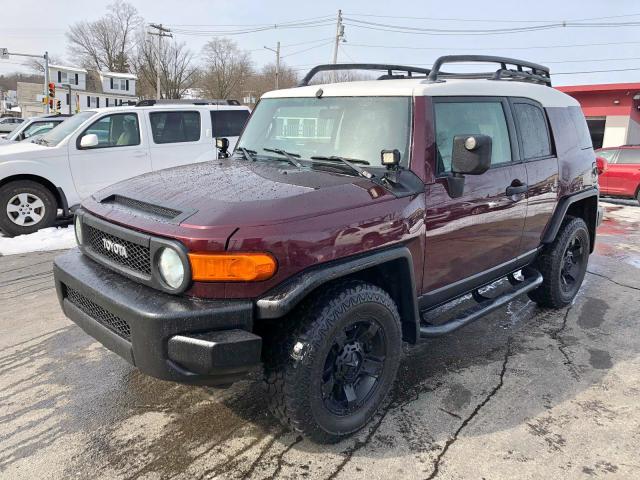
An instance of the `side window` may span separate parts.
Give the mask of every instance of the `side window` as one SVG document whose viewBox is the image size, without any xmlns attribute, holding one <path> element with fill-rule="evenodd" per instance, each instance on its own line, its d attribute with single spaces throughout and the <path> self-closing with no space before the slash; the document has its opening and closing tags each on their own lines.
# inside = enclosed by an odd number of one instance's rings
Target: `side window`
<svg viewBox="0 0 640 480">
<path fill-rule="evenodd" d="M 519 127 L 523 151 L 523 156 L 525 160 L 545 157 L 551 155 L 551 150 L 547 125 L 542 109 L 534 105 L 527 103 L 514 103 L 514 114 Z"/>
<path fill-rule="evenodd" d="M 618 157 L 616 163 L 621 164 L 640 164 L 640 149 L 621 149 Z"/>
<path fill-rule="evenodd" d="M 458 135 L 466 135 L 481 134 L 490 136 L 492 140 L 492 153 L 491 164 L 496 165 L 508 163 L 512 160 L 510 139 L 502 102 L 486 102 L 461 101 L 459 102 L 435 102 L 435 121 L 438 169 L 438 173 L 450 172 L 454 137 Z"/>
<path fill-rule="evenodd" d="M 150 113 L 150 118 L 153 140 L 155 144 L 178 143 L 199 141 L 201 129 L 200 113 L 196 111 L 170 111 L 168 112 L 154 112 Z"/>
<path fill-rule="evenodd" d="M 210 111 L 211 117 L 213 133 L 213 137 L 235 137 L 239 136 L 249 116 L 249 112 L 245 110 L 220 110 L 214 111 Z"/>
<path fill-rule="evenodd" d="M 618 151 L 619 150 L 604 150 L 596 152 L 596 155 L 603 158 L 609 162 L 610 163 L 616 163 L 616 158 Z"/>
<path fill-rule="evenodd" d="M 101 118 L 90 126 L 82 135 L 92 134 L 96 134 L 99 142 L 96 148 L 127 146 L 140 145 L 139 123 L 137 115 L 133 113 L 124 113 L 109 115 Z"/>
<path fill-rule="evenodd" d="M 56 122 L 34 122 L 25 128 L 23 132 L 24 137 L 27 138 L 34 134 L 36 132 L 40 134 L 51 129 L 58 124 Z"/>
</svg>

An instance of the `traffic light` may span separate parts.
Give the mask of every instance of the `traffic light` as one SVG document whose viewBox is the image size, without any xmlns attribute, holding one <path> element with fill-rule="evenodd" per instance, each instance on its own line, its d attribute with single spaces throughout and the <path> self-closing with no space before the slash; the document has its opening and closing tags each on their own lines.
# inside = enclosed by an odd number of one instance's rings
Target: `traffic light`
<svg viewBox="0 0 640 480">
<path fill-rule="evenodd" d="M 54 98 L 55 96 L 55 83 L 51 82 L 48 85 L 48 95 L 50 98 Z"/>
<path fill-rule="evenodd" d="M 53 109 L 54 104 L 54 100 L 53 99 L 49 99 L 49 108 L 52 109 Z"/>
<path fill-rule="evenodd" d="M 61 102 L 62 101 L 58 100 L 56 102 L 56 110 L 59 111 L 61 110 Z"/>
</svg>

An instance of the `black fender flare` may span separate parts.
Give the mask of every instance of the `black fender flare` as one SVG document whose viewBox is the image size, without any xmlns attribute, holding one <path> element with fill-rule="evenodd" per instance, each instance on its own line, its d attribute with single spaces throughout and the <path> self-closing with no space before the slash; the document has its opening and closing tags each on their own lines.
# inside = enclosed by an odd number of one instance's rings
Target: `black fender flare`
<svg viewBox="0 0 640 480">
<path fill-rule="evenodd" d="M 548 244 L 554 241 L 565 218 L 568 210 L 571 205 L 586 198 L 595 197 L 599 200 L 599 191 L 597 187 L 593 187 L 571 195 L 564 197 L 560 199 L 551 219 L 543 235 L 542 240 L 542 244 Z"/>
<path fill-rule="evenodd" d="M 288 313 L 311 292 L 324 284 L 362 271 L 377 266 L 393 263 L 399 267 L 398 272 L 402 281 L 398 285 L 396 298 L 402 321 L 403 336 L 405 340 L 413 343 L 417 342 L 420 319 L 417 298 L 412 256 L 410 251 L 405 245 L 387 249 L 374 251 L 364 254 L 324 263 L 305 270 L 295 275 L 274 288 L 256 300 L 256 318 L 261 319 L 273 319 L 282 317 Z"/>
</svg>

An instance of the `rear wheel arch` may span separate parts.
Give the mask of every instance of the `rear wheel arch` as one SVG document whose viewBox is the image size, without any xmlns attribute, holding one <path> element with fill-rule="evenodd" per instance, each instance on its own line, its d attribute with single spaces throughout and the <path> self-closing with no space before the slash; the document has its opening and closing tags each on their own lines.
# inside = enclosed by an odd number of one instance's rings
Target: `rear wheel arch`
<svg viewBox="0 0 640 480">
<path fill-rule="evenodd" d="M 590 253 L 594 251 L 598 211 L 598 192 L 594 189 L 590 189 L 562 198 L 559 202 L 543 236 L 542 241 L 543 244 L 551 244 L 555 239 L 564 221 L 568 216 L 582 218 L 587 225 L 589 231 L 590 241 Z"/>
</svg>

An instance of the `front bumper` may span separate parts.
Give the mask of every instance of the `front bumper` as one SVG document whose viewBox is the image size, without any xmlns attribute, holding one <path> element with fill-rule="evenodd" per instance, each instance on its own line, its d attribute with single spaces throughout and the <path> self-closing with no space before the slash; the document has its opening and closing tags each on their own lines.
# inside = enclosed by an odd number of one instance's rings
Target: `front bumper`
<svg viewBox="0 0 640 480">
<path fill-rule="evenodd" d="M 75 249 L 54 260 L 54 276 L 58 297 L 64 313 L 90 335 L 145 373 L 161 379 L 200 385 L 225 385 L 240 379 L 260 365 L 261 337 L 251 333 L 253 322 L 253 303 L 248 300 L 203 300 L 167 294 L 130 280 L 100 265 Z"/>
</svg>

